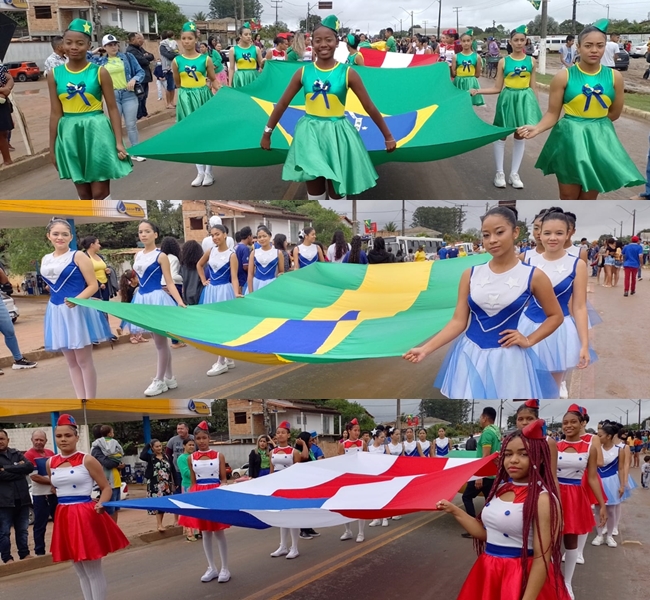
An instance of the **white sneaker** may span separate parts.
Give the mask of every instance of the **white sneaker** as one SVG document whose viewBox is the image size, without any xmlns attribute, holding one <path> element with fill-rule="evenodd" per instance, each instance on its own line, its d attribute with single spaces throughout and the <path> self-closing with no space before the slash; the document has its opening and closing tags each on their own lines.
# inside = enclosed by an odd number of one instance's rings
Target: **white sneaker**
<svg viewBox="0 0 650 600">
<path fill-rule="evenodd" d="M 175 389 L 179 386 L 178 385 L 177 381 L 174 375 L 170 378 L 164 378 L 164 382 L 166 385 L 168 389 Z"/>
<path fill-rule="evenodd" d="M 213 580 L 214 579 L 219 577 L 219 573 L 216 569 L 212 569 L 210 566 L 205 573 L 201 578 L 202 583 L 203 582 L 208 582 Z"/>
<path fill-rule="evenodd" d="M 606 537 L 606 543 L 608 547 L 614 548 L 618 546 L 617 542 L 614 539 L 611 535 L 610 535 Z"/>
<path fill-rule="evenodd" d="M 280 546 L 276 551 L 270 554 L 271 557 L 279 557 L 288 555 L 289 551 L 285 548 L 287 547 Z"/>
<path fill-rule="evenodd" d="M 132 155 L 131 157 L 132 161 L 141 162 L 147 161 L 145 157 L 135 156 Z"/>
<path fill-rule="evenodd" d="M 287 555 L 286 556 L 287 559 L 293 559 L 298 557 L 299 556 L 299 552 L 297 548 L 291 548 Z"/>
<path fill-rule="evenodd" d="M 562 381 L 559 390 L 559 399 L 568 399 L 569 397 L 567 386 L 565 381 Z"/>
<path fill-rule="evenodd" d="M 611 535 L 613 536 L 615 536 L 619 535 L 619 531 L 616 527 L 615 530 L 614 528 Z"/>
<path fill-rule="evenodd" d="M 217 376 L 228 371 L 227 363 L 216 362 L 207 372 L 207 376 L 210 377 Z"/>
<path fill-rule="evenodd" d="M 144 392 L 144 396 L 156 396 L 168 391 L 168 387 L 164 381 L 153 378 L 152 382 Z"/>
<path fill-rule="evenodd" d="M 198 173 L 195 179 L 192 181 L 191 186 L 194 187 L 198 187 L 202 186 L 204 180 L 205 174 L 203 173 Z"/>
<path fill-rule="evenodd" d="M 360 543 L 364 542 L 365 538 L 364 534 L 360 533 L 359 533 L 356 539 L 356 543 Z"/>
<path fill-rule="evenodd" d="M 353 538 L 353 535 L 351 531 L 346 530 L 344 534 L 340 537 L 340 540 L 345 541 Z"/>
<path fill-rule="evenodd" d="M 369 527 L 381 526 L 381 519 L 374 519 L 376 520 L 372 520 L 369 524 Z"/>
<path fill-rule="evenodd" d="M 219 572 L 218 581 L 220 583 L 227 582 L 231 579 L 231 575 L 228 569 L 223 569 Z"/>
<path fill-rule="evenodd" d="M 584 565 L 585 563 L 584 557 L 583 554 L 579 554 L 577 560 L 577 564 Z"/>
<path fill-rule="evenodd" d="M 567 583 L 566 584 L 567 591 L 571 600 L 575 600 L 575 596 L 573 591 L 572 588 L 571 584 Z"/>
<path fill-rule="evenodd" d="M 506 188 L 507 186 L 506 187 L 505 173 L 503 172 L 497 172 L 495 175 L 494 182 L 494 186 L 498 188 Z"/>
<path fill-rule="evenodd" d="M 213 185 L 215 181 L 214 176 L 213 178 L 212 174 L 206 173 L 203 180 L 202 185 L 203 187 L 207 187 Z"/>
<path fill-rule="evenodd" d="M 235 361 L 231 359 L 226 359 L 226 364 L 229 370 L 232 369 L 234 369 L 236 366 Z"/>
<path fill-rule="evenodd" d="M 401 520 L 402 518 L 402 516 L 395 516 L 391 518 L 394 520 Z"/>
<path fill-rule="evenodd" d="M 382 527 L 388 527 L 389 525 L 388 519 L 386 518 L 382 520 Z"/>
<path fill-rule="evenodd" d="M 597 535 L 592 542 L 592 545 L 595 546 L 599 546 L 603 544 L 605 540 L 603 539 L 605 538 L 601 535 Z"/>
<path fill-rule="evenodd" d="M 509 177 L 509 183 L 513 188 L 518 189 L 523 189 L 524 185 L 520 178 L 518 173 L 511 173 Z"/>
</svg>

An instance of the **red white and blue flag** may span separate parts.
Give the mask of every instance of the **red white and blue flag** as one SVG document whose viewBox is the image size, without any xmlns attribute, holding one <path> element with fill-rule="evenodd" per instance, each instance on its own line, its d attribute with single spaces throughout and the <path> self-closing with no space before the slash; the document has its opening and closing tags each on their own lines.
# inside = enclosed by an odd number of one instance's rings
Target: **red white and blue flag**
<svg viewBox="0 0 650 600">
<path fill-rule="evenodd" d="M 298 464 L 267 476 L 207 491 L 181 495 L 114 502 L 105 505 L 144 510 L 158 510 L 237 526 L 260 529 L 271 527 L 314 528 L 340 525 L 355 519 L 377 519 L 423 511 L 434 511 L 438 502 L 443 499 L 451 500 L 466 482 L 474 477 L 492 476 L 496 474 L 495 455 L 481 459 L 400 457 L 362 453 L 358 453 Z"/>
<path fill-rule="evenodd" d="M 390 68 L 404 68 L 435 64 L 439 61 L 439 55 L 429 54 L 418 55 L 393 52 L 385 52 L 370 48 L 361 48 L 360 51 L 364 58 L 364 65 L 369 67 Z"/>
</svg>

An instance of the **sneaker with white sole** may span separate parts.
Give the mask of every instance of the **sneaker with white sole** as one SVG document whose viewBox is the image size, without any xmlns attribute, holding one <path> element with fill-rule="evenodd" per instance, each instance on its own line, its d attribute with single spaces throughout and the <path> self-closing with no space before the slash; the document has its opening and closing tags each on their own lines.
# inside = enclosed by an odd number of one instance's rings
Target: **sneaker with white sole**
<svg viewBox="0 0 650 600">
<path fill-rule="evenodd" d="M 231 575 L 228 569 L 223 569 L 219 572 L 218 581 L 220 583 L 227 582 L 231 579 Z"/>
<path fill-rule="evenodd" d="M 498 188 L 505 188 L 507 187 L 506 183 L 505 174 L 504 172 L 497 172 L 495 175 L 494 182 L 494 186 Z"/>
<path fill-rule="evenodd" d="M 559 390 L 559 399 L 568 399 L 569 397 L 568 389 L 565 381 L 562 381 Z"/>
<path fill-rule="evenodd" d="M 346 530 L 342 536 L 340 538 L 341 541 L 349 540 L 353 538 L 353 535 L 351 531 Z"/>
<path fill-rule="evenodd" d="M 176 389 L 178 386 L 177 380 L 176 380 L 175 376 L 170 377 L 172 378 L 168 378 L 166 377 L 164 378 L 164 382 L 166 385 L 168 389 Z"/>
<path fill-rule="evenodd" d="M 616 536 L 619 535 L 619 531 L 618 528 L 614 528 L 611 534 L 612 536 Z"/>
<path fill-rule="evenodd" d="M 29 361 L 23 357 L 20 359 L 13 362 L 12 369 L 14 370 L 31 369 L 37 367 L 37 362 Z"/>
<path fill-rule="evenodd" d="M 229 370 L 232 369 L 234 369 L 236 366 L 235 361 L 231 359 L 226 359 L 226 364 Z"/>
<path fill-rule="evenodd" d="M 192 181 L 191 186 L 194 187 L 198 187 L 202 186 L 205 177 L 205 173 L 198 173 L 195 179 Z"/>
<path fill-rule="evenodd" d="M 210 567 L 209 567 L 205 573 L 201 578 L 202 583 L 203 582 L 208 582 L 219 577 L 219 571 Z"/>
<path fill-rule="evenodd" d="M 604 541 L 604 536 L 600 535 L 597 535 L 592 542 L 592 545 L 595 546 L 599 546 L 603 544 L 605 540 Z"/>
<path fill-rule="evenodd" d="M 277 557 L 286 556 L 289 552 L 287 548 L 282 546 L 280 546 L 276 551 L 270 554 L 271 557 Z"/>
<path fill-rule="evenodd" d="M 226 363 L 216 362 L 207 372 L 207 376 L 210 377 L 217 376 L 224 373 L 228 371 L 228 367 Z"/>
<path fill-rule="evenodd" d="M 606 538 L 606 545 L 609 547 L 614 548 L 618 546 L 617 542 L 614 539 L 611 535 L 608 535 Z"/>
<path fill-rule="evenodd" d="M 524 185 L 520 178 L 519 174 L 517 173 L 511 173 L 509 177 L 509 181 L 508 182 L 513 188 L 518 189 L 523 189 Z"/>
<path fill-rule="evenodd" d="M 402 516 L 396 516 L 392 517 L 392 520 L 401 520 L 402 518 Z"/>
<path fill-rule="evenodd" d="M 143 162 L 147 160 L 145 157 L 135 156 L 132 155 L 131 157 L 132 161 L 141 162 Z"/>
<path fill-rule="evenodd" d="M 156 396 L 168 391 L 168 387 L 163 380 L 153 378 L 152 382 L 144 392 L 144 395 L 149 397 L 152 396 Z"/>
<path fill-rule="evenodd" d="M 310 540 L 314 538 L 306 531 L 301 531 L 299 537 L 302 539 Z"/>
<path fill-rule="evenodd" d="M 361 533 L 360 532 L 356 538 L 356 543 L 361 543 L 365 541 L 365 537 L 364 534 Z"/>
<path fill-rule="evenodd" d="M 376 519 L 374 520 L 373 520 L 369 523 L 369 527 L 381 526 L 381 519 Z"/>
<path fill-rule="evenodd" d="M 214 177 L 210 174 L 206 173 L 203 180 L 202 185 L 203 187 L 207 187 L 213 185 L 215 181 Z"/>
<path fill-rule="evenodd" d="M 299 556 L 299 552 L 297 548 L 291 548 L 287 555 L 286 556 L 287 559 L 294 559 L 298 557 Z"/>
<path fill-rule="evenodd" d="M 389 525 L 388 519 L 386 518 L 382 520 L 382 527 L 388 527 Z"/>
</svg>

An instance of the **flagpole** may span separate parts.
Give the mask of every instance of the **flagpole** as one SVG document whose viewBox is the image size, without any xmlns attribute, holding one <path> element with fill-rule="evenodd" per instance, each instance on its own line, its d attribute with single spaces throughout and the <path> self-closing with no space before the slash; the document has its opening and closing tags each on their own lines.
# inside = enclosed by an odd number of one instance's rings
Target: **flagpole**
<svg viewBox="0 0 650 600">
<path fill-rule="evenodd" d="M 548 0 L 542 0 L 541 11 L 541 36 L 538 63 L 538 71 L 541 75 L 546 74 L 546 40 L 547 34 L 548 12 Z"/>
</svg>

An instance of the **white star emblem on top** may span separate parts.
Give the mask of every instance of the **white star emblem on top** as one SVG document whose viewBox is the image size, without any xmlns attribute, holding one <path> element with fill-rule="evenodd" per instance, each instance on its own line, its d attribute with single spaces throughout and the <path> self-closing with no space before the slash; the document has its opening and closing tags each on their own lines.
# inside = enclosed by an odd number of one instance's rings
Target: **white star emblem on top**
<svg viewBox="0 0 650 600">
<path fill-rule="evenodd" d="M 508 281 L 504 284 L 508 285 L 510 289 L 512 289 L 516 287 L 520 287 L 521 285 L 519 282 L 519 278 L 517 278 L 509 277 Z"/>
<path fill-rule="evenodd" d="M 489 274 L 485 274 L 477 283 L 477 285 L 479 285 L 482 287 L 490 283 L 491 281 Z"/>
<path fill-rule="evenodd" d="M 564 264 L 562 264 L 555 267 L 555 272 L 559 273 L 557 274 L 562 274 L 566 271 L 568 270 Z"/>
<path fill-rule="evenodd" d="M 496 306 L 498 303 L 498 299 L 500 294 L 488 294 L 488 304 L 492 307 Z"/>
</svg>

